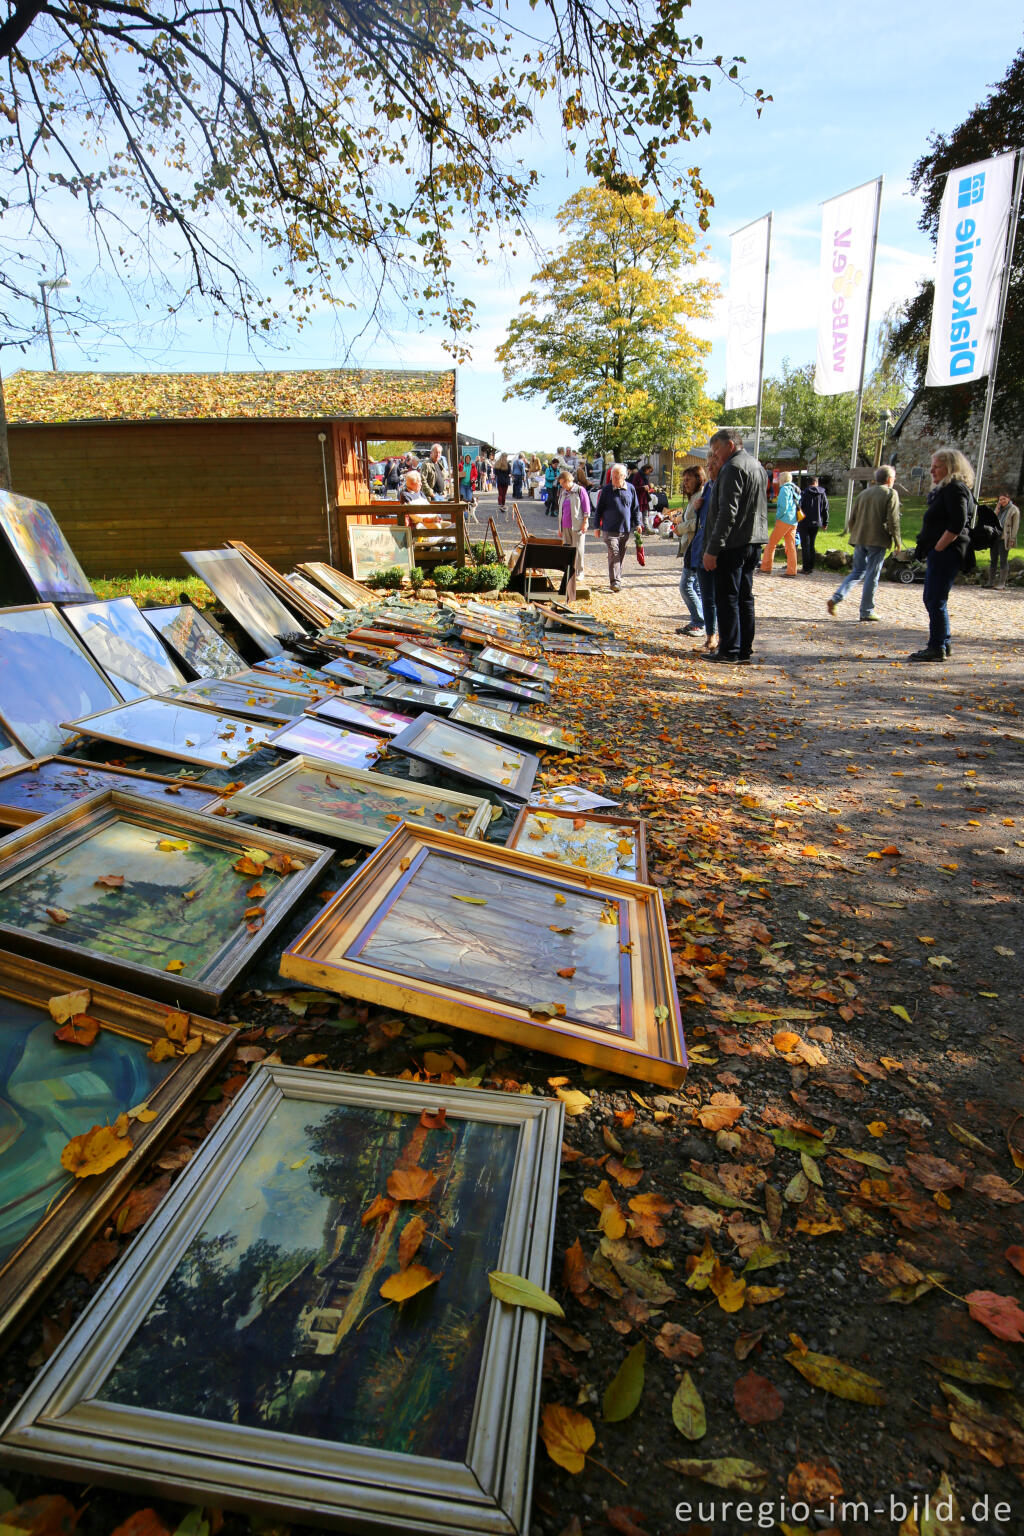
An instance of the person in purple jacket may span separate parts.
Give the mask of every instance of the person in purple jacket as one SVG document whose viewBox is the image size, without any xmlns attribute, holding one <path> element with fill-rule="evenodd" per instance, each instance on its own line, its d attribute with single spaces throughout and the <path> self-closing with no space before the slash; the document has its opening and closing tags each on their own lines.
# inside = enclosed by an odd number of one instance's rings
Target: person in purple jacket
<svg viewBox="0 0 1024 1536">
<path fill-rule="evenodd" d="M 641 523 L 639 504 L 634 486 L 627 484 L 627 467 L 617 462 L 611 467 L 609 483 L 603 487 L 598 498 L 595 516 L 595 530 L 606 543 L 610 590 L 616 593 L 622 589 L 622 561 L 632 535 Z"/>
</svg>

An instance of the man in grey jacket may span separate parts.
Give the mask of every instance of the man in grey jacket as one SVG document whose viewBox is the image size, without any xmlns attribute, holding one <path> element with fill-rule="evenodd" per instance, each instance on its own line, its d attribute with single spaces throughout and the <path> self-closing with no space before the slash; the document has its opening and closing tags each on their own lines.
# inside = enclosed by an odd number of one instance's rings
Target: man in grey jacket
<svg viewBox="0 0 1024 1536">
<path fill-rule="evenodd" d="M 710 662 L 745 663 L 751 659 L 755 630 L 753 579 L 768 532 L 767 501 L 767 473 L 758 460 L 745 451 L 733 428 L 722 428 L 709 441 L 709 475 L 714 481 L 704 542 L 703 566 L 714 575 L 719 640 L 718 649 L 707 654 Z"/>
</svg>

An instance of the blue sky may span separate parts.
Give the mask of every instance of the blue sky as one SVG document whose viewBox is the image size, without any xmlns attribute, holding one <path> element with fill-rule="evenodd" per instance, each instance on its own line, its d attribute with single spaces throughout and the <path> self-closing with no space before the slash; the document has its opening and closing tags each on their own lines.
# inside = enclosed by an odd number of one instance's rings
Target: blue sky
<svg viewBox="0 0 1024 1536">
<path fill-rule="evenodd" d="M 745 80 L 774 96 L 759 120 L 751 103 L 724 80 L 701 103 L 713 125 L 684 158 L 699 163 L 715 198 L 705 272 L 725 285 L 729 233 L 772 208 L 774 219 L 766 363 L 769 372 L 787 356 L 795 363 L 814 357 L 813 308 L 822 200 L 882 173 L 885 177 L 872 318 L 876 322 L 890 304 L 910 293 L 930 268 L 931 246 L 917 228 L 918 207 L 906 180 L 931 131 L 951 129 L 1003 74 L 1024 36 L 1019 5 L 997 0 L 956 12 L 915 0 L 900 5 L 864 0 L 855 8 L 824 6 L 817 0 L 793 0 L 781 7 L 741 0 L 724 9 L 710 0 L 694 0 L 693 30 L 704 35 L 708 52 L 746 55 Z M 62 333 L 59 313 L 53 317 L 61 367 L 192 369 L 331 366 L 358 327 L 327 314 L 288 340 L 287 349 L 261 348 L 255 359 L 241 333 L 216 332 L 206 320 L 185 320 L 173 340 L 154 345 L 151 326 L 135 320 L 122 301 L 123 346 L 108 337 L 83 346 Z M 496 436 L 505 447 L 554 447 L 571 441 L 571 433 L 542 402 L 502 402 L 503 382 L 493 354 L 537 262 L 524 248 L 517 256 L 481 267 L 467 261 L 465 280 L 480 319 L 471 364 L 459 368 L 460 424 L 467 432 Z M 542 251 L 557 239 L 553 215 L 583 179 L 578 167 L 551 149 L 553 135 L 538 134 L 522 153 L 542 174 L 533 227 Z M 438 333 L 404 331 L 393 323 L 385 335 L 360 341 L 351 360 L 370 366 L 449 366 Z M 707 372 L 712 391 L 724 385 L 725 295 L 704 332 L 713 345 Z M 3 368 L 50 365 L 45 343 L 20 357 L 6 351 Z"/>
</svg>

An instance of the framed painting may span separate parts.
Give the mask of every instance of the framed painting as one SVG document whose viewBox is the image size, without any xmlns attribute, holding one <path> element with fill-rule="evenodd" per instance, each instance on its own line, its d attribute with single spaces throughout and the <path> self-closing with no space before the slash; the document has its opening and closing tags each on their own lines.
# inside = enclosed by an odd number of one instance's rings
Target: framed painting
<svg viewBox="0 0 1024 1536">
<path fill-rule="evenodd" d="M 187 604 L 142 609 L 143 617 L 186 668 L 200 678 L 214 678 L 228 676 L 244 670 L 246 663 L 199 610 Z"/>
<path fill-rule="evenodd" d="M 494 646 L 489 646 L 482 650 L 478 659 L 482 663 L 516 673 L 530 679 L 549 684 L 554 682 L 556 677 L 555 669 L 540 661 L 528 659 L 518 653 Z"/>
<path fill-rule="evenodd" d="M 369 768 L 379 757 L 382 745 L 380 739 L 366 734 L 348 731 L 336 725 L 304 715 L 301 719 L 280 728 L 269 737 L 269 744 L 280 750 L 295 754 L 312 756 L 333 764 L 363 769 Z"/>
<path fill-rule="evenodd" d="M 388 666 L 387 671 L 394 676 L 416 683 L 435 688 L 446 688 L 457 682 L 460 670 L 443 669 L 405 656 L 400 656 Z"/>
<path fill-rule="evenodd" d="M 170 658 L 160 638 L 131 598 L 125 596 L 110 600 L 81 603 L 64 609 L 64 617 L 125 701 L 160 694 L 185 683 L 185 677 Z"/>
<path fill-rule="evenodd" d="M 232 548 L 182 552 L 182 557 L 211 590 L 260 651 L 267 656 L 279 654 L 284 648 L 281 636 L 295 633 L 299 622 L 261 579 L 240 553 Z"/>
<path fill-rule="evenodd" d="M 516 610 L 511 605 L 507 608 L 498 607 L 471 599 L 465 605 L 465 613 L 500 625 L 514 631 L 522 629 L 522 622 Z"/>
<path fill-rule="evenodd" d="M 285 577 L 242 540 L 226 540 L 227 547 L 235 551 L 244 559 L 259 578 L 287 608 L 294 610 L 303 620 L 317 629 L 325 627 L 331 621 L 331 615 L 324 606 L 310 601 L 304 594 L 289 584 Z"/>
<path fill-rule="evenodd" d="M 466 696 L 464 692 L 427 686 L 395 679 L 376 691 L 376 697 L 401 705 L 414 714 L 429 712 L 447 716 Z"/>
<path fill-rule="evenodd" d="M 597 637 L 603 636 L 607 637 L 613 634 L 611 627 L 586 613 L 576 611 L 565 605 L 553 603 L 544 604 L 538 603 L 535 606 L 546 627 L 554 627 Z"/>
<path fill-rule="evenodd" d="M 548 703 L 549 692 L 543 684 L 532 685 L 524 681 L 514 681 L 479 672 L 473 669 L 468 669 L 462 673 L 461 681 L 477 692 L 488 692 L 519 700 L 527 704 Z"/>
<path fill-rule="evenodd" d="M 221 802 L 222 797 L 212 789 L 190 783 L 186 780 L 93 763 L 70 757 L 52 756 L 10 768 L 0 773 L 0 826 L 24 826 L 92 794 L 114 788 L 164 801 L 180 808 L 206 813 Z"/>
<path fill-rule="evenodd" d="M 249 722 L 167 698 L 146 698 L 67 722 L 67 730 L 95 739 L 106 741 L 207 768 L 232 766 L 267 743 L 272 733 L 270 725 Z"/>
<path fill-rule="evenodd" d="M 408 575 L 414 566 L 412 530 L 407 527 L 392 526 L 385 524 L 364 525 L 348 522 L 349 551 L 354 579 L 358 582 L 364 582 L 366 578 L 386 569 L 398 566 Z"/>
<path fill-rule="evenodd" d="M 130 993 L 0 950 L 0 1098 L 9 1121 L 0 1148 L 0 1177 L 5 1195 L 0 1210 L 0 1338 L 33 1307 L 112 1212 L 154 1152 L 235 1046 L 233 1029 L 193 1015 L 188 1018 L 188 1038 L 200 1044 L 186 1055 L 178 1044 L 169 1056 L 154 1061 L 148 1053 L 158 1041 L 169 1041 L 165 1025 L 172 1010 Z M 107 1125 L 145 1104 L 153 1116 L 129 1121 L 121 1157 L 102 1173 L 77 1179 L 61 1165 L 61 1152 L 73 1138 Z M 76 1031 L 83 1040 L 98 1026 L 90 1046 L 55 1039 L 56 1024 L 48 1002 L 72 993 L 81 993 L 79 1012 L 90 1022 Z"/>
<path fill-rule="evenodd" d="M 305 599 L 310 608 L 325 613 L 329 619 L 337 619 L 343 617 L 348 610 L 340 601 L 320 590 L 314 583 L 298 572 L 292 572 L 283 578 L 292 591 Z"/>
<path fill-rule="evenodd" d="M 397 649 L 344 639 L 340 644 L 347 657 L 360 664 L 375 667 L 385 666 L 398 658 Z"/>
<path fill-rule="evenodd" d="M 267 684 L 263 686 L 249 684 L 231 679 L 212 679 L 187 684 L 164 696 L 188 705 L 237 716 L 247 719 L 282 723 L 300 716 L 311 701 L 309 695 L 292 691 L 278 690 Z"/>
<path fill-rule="evenodd" d="M 388 838 L 402 820 L 438 826 L 455 834 L 471 837 L 484 836 L 492 818 L 490 801 L 389 776 L 327 764 L 312 757 L 298 756 L 232 795 L 231 807 L 251 816 L 279 821 L 318 834 L 375 847 Z"/>
<path fill-rule="evenodd" d="M 401 752 L 436 769 L 524 800 L 528 797 L 539 767 L 539 758 L 521 749 L 503 745 L 435 715 L 424 714 L 391 741 L 391 749 Z"/>
<path fill-rule="evenodd" d="M 514 1273 L 543 1288 L 548 1284 L 563 1110 L 555 1100 L 345 1075 L 277 1065 L 258 1068 L 2 1428 L 4 1461 L 87 1483 L 108 1482 L 159 1498 L 171 1497 L 361 1532 L 513 1536 L 528 1524 L 542 1364 L 544 1316 L 491 1297 L 488 1272 Z M 404 1287 L 422 1287 L 401 1305 L 387 1298 Z M 412 1262 L 408 1246 L 423 1232 Z"/>
<path fill-rule="evenodd" d="M 0 726 L 0 769 L 12 768 L 24 765 L 28 759 L 29 755 L 14 739 L 9 731 Z"/>
<path fill-rule="evenodd" d="M 376 707 L 353 700 L 339 699 L 326 699 L 308 707 L 308 713 L 315 718 L 346 726 L 354 726 L 372 734 L 395 736 L 413 722 L 414 716 Z"/>
<path fill-rule="evenodd" d="M 95 593 L 49 507 L 43 503 L 0 489 L 0 531 L 14 565 L 7 567 L 11 577 L 18 571 L 22 578 L 21 582 L 0 578 L 0 591 L 8 602 L 31 597 L 41 602 L 71 603 L 95 598 Z M 0 560 L 0 570 L 7 563 Z"/>
<path fill-rule="evenodd" d="M 415 641 L 401 640 L 396 647 L 400 655 L 427 665 L 451 670 L 456 673 L 460 672 L 466 664 L 464 654 L 457 654 L 449 649 L 434 644 L 424 645 Z"/>
<path fill-rule="evenodd" d="M 330 678 L 344 683 L 359 684 L 374 691 L 388 682 L 388 674 L 384 669 L 364 665 L 347 658 L 340 658 L 324 664 L 323 670 Z"/>
<path fill-rule="evenodd" d="M 379 607 L 373 614 L 374 624 L 397 632 L 428 637 L 435 635 L 447 628 L 447 616 L 438 606 L 403 598 L 402 602 Z"/>
<path fill-rule="evenodd" d="M 180 1006 L 215 1008 L 331 857 L 329 850 L 290 838 L 233 824 L 228 820 L 175 809 L 115 790 L 90 797 L 14 833 L 0 844 L 0 945 L 51 963 L 72 958 L 76 969 L 102 981 L 126 985 Z"/>
<path fill-rule="evenodd" d="M 512 716 L 483 702 L 465 700 L 452 711 L 450 718 L 453 722 L 515 744 L 525 744 L 548 751 L 577 754 L 581 749 L 578 735 L 549 721 L 537 719 L 522 713 Z"/>
<path fill-rule="evenodd" d="M 0 724 L 14 743 L 24 747 L 32 758 L 59 752 L 73 730 L 60 722 L 121 704 L 120 696 L 51 603 L 0 610 Z"/>
<path fill-rule="evenodd" d="M 646 884 L 648 880 L 645 828 L 643 819 L 527 806 L 519 814 L 507 841 L 508 847 L 578 868 Z"/>
<path fill-rule="evenodd" d="M 338 895 L 281 956 L 281 973 L 286 977 L 486 1035 L 654 1083 L 678 1087 L 685 1075 L 686 1059 L 663 901 L 656 888 L 405 823 L 355 871 Z"/>
<path fill-rule="evenodd" d="M 312 700 L 330 696 L 338 692 L 342 685 L 311 668 L 296 667 L 296 672 L 307 671 L 311 676 L 305 680 L 300 676 L 289 677 L 285 671 L 265 670 L 258 665 L 221 680 L 226 683 L 250 689 L 270 690 L 276 693 L 288 693 Z"/>
<path fill-rule="evenodd" d="M 348 609 L 357 609 L 380 602 L 379 594 L 363 585 L 325 562 L 306 562 L 298 564 L 297 571 L 310 578 L 314 583 L 340 602 Z"/>
</svg>

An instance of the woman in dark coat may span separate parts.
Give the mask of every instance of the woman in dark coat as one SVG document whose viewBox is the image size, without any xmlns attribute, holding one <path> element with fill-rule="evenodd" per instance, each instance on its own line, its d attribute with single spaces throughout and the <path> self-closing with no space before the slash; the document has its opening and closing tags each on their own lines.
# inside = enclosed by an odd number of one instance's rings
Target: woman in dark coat
<svg viewBox="0 0 1024 1536">
<path fill-rule="evenodd" d="M 942 448 L 934 453 L 930 467 L 932 485 L 915 552 L 916 559 L 927 561 L 923 599 L 929 618 L 929 636 L 927 646 L 912 654 L 909 659 L 916 662 L 943 662 L 951 653 L 951 636 L 947 604 L 950 589 L 961 568 L 969 546 L 974 503 L 972 493 L 974 469 L 958 450 Z"/>
<path fill-rule="evenodd" d="M 498 507 L 505 509 L 506 499 L 511 477 L 511 473 L 507 454 L 503 452 L 498 458 L 495 464 L 495 478 L 497 489 Z"/>
</svg>

